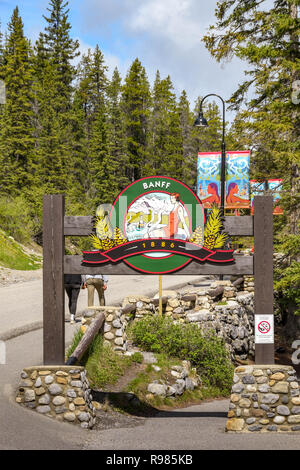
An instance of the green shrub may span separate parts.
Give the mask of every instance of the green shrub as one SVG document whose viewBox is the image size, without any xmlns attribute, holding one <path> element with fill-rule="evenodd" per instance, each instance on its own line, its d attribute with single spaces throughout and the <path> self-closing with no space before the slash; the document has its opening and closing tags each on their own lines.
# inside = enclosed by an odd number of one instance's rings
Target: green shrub
<svg viewBox="0 0 300 470">
<path fill-rule="evenodd" d="M 229 393 L 232 385 L 233 367 L 226 349 L 224 340 L 216 336 L 213 331 L 203 333 L 195 324 L 174 324 L 171 319 L 154 315 L 153 317 L 147 317 L 135 323 L 132 328 L 132 332 L 133 338 L 137 345 L 148 351 L 156 353 L 163 353 L 183 359 L 190 360 L 194 367 L 196 367 L 199 374 L 206 385 L 216 387 L 225 392 Z"/>
</svg>

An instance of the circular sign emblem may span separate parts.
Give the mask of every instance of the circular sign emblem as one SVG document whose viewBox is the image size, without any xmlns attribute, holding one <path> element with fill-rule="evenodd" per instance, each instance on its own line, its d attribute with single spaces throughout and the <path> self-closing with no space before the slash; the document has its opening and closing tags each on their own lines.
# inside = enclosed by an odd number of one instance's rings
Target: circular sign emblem
<svg viewBox="0 0 300 470">
<path fill-rule="evenodd" d="M 204 227 L 205 218 L 202 204 L 194 192 L 186 185 L 172 178 L 160 176 L 154 176 L 137 180 L 122 191 L 115 201 L 110 216 L 111 227 L 120 227 L 127 238 L 130 242 L 137 240 L 148 240 L 152 247 L 157 249 L 147 253 L 138 254 L 125 259 L 124 260 L 128 265 L 142 272 L 157 274 L 163 274 L 175 271 L 188 264 L 192 258 L 188 256 L 176 254 L 167 251 L 167 246 L 172 247 L 172 243 L 166 244 L 164 240 L 184 241 L 189 239 L 196 227 Z"/>
<path fill-rule="evenodd" d="M 260 333 L 265 334 L 266 334 L 271 330 L 271 326 L 269 322 L 265 321 L 261 321 L 258 325 L 258 329 Z"/>
</svg>

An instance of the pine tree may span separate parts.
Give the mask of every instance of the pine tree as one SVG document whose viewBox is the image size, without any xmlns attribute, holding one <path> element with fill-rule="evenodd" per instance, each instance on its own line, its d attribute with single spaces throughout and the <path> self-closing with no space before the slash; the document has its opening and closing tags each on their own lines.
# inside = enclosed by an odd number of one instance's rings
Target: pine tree
<svg viewBox="0 0 300 470">
<path fill-rule="evenodd" d="M 121 77 L 117 68 L 113 72 L 112 78 L 106 90 L 107 94 L 108 138 L 108 156 L 109 160 L 106 165 L 110 184 L 106 191 L 110 193 L 111 201 L 115 199 L 119 192 L 126 187 L 129 183 L 127 172 L 128 162 L 128 155 L 126 152 L 125 127 L 125 118 L 121 106 L 121 92 L 122 88 L 121 81 Z"/>
<path fill-rule="evenodd" d="M 149 152 L 150 155 L 149 160 L 145 166 L 144 171 L 145 175 L 158 174 L 164 174 L 175 178 L 182 179 L 183 173 L 183 161 L 184 157 L 183 144 L 183 136 L 180 124 L 180 114 L 178 106 L 177 108 L 176 96 L 173 90 L 173 85 L 169 76 L 165 79 L 161 79 L 159 72 L 157 72 L 153 90 L 153 107 L 150 121 Z"/>
<path fill-rule="evenodd" d="M 1 62 L 1 78 L 5 81 L 6 89 L 6 102 L 3 108 L 0 135 L 0 147 L 2 176 L 0 190 L 3 193 L 15 194 L 21 192 L 24 187 L 28 187 L 31 183 L 30 178 L 31 163 L 33 150 L 34 146 L 32 104 L 33 99 L 32 90 L 32 70 L 30 45 L 24 34 L 23 25 L 18 8 L 15 8 L 8 26 L 8 34 L 3 51 Z"/>
<path fill-rule="evenodd" d="M 295 234 L 299 233 L 300 199 L 300 177 L 299 173 L 300 155 L 299 135 L 300 123 L 299 109 L 291 101 L 292 83 L 300 77 L 299 48 L 298 34 L 299 24 L 297 12 L 300 0 L 274 0 L 272 8 L 264 1 L 256 0 L 229 1 L 223 0 L 218 3 L 216 11 L 217 23 L 211 27 L 211 32 L 204 39 L 207 48 L 218 61 L 225 60 L 235 55 L 249 63 L 247 73 L 250 78 L 240 85 L 231 98 L 232 108 L 239 109 L 244 104 L 247 108 L 241 110 L 238 127 L 253 140 L 255 173 L 259 177 L 265 178 L 283 176 L 285 184 L 285 207 L 289 215 L 289 230 Z M 251 88 L 255 93 L 254 99 L 247 99 L 247 93 Z"/>
<path fill-rule="evenodd" d="M 73 89 L 73 81 L 75 77 L 75 69 L 71 62 L 78 54 L 77 50 L 79 46 L 78 41 L 74 41 L 70 36 L 71 25 L 68 21 L 68 12 L 67 7 L 68 3 L 61 0 L 50 0 L 49 17 L 44 16 L 46 23 L 45 32 L 41 33 L 36 45 L 35 69 L 36 75 L 36 85 L 35 89 L 36 101 L 35 105 L 36 115 L 36 159 L 37 163 L 36 174 L 43 183 L 46 191 L 68 192 L 68 188 L 72 187 L 72 169 L 73 165 L 72 156 L 72 125 L 71 100 Z"/>
<path fill-rule="evenodd" d="M 151 99 L 149 85 L 145 69 L 139 60 L 135 59 L 130 68 L 122 88 L 122 108 L 125 119 L 126 147 L 126 152 L 128 160 L 128 165 L 126 172 L 129 180 L 133 181 L 140 178 L 142 174 L 141 170 L 143 165 L 147 159 L 147 138 Z"/>
</svg>

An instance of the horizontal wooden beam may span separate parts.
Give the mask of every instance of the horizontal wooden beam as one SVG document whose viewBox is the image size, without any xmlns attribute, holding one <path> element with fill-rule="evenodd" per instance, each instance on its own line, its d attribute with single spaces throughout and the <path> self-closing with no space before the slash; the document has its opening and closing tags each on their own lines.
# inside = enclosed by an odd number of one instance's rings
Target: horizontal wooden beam
<svg viewBox="0 0 300 470">
<path fill-rule="evenodd" d="M 92 232 L 93 228 L 93 216 L 65 216 L 64 221 L 64 236 L 88 236 Z M 225 230 L 232 236 L 253 236 L 253 216 L 225 216 L 224 226 Z"/>
<path fill-rule="evenodd" d="M 88 236 L 92 232 L 93 228 L 93 216 L 64 216 L 64 236 Z"/>
<path fill-rule="evenodd" d="M 187 265 L 173 274 L 188 275 L 253 275 L 253 256 L 237 256 L 236 259 L 235 264 L 224 265 L 218 264 L 207 264 L 209 263 L 202 264 L 195 261 L 192 261 Z M 82 255 L 69 256 L 71 255 L 66 255 L 64 261 L 64 270 L 65 274 L 94 274 L 117 275 L 132 275 L 141 274 L 140 272 L 132 268 L 122 261 L 114 264 L 100 265 L 96 267 L 85 267 L 81 265 L 82 259 Z"/>
<path fill-rule="evenodd" d="M 226 216 L 224 222 L 224 228 L 227 233 L 231 236 L 253 236 L 254 232 L 253 223 L 253 216 Z"/>
</svg>

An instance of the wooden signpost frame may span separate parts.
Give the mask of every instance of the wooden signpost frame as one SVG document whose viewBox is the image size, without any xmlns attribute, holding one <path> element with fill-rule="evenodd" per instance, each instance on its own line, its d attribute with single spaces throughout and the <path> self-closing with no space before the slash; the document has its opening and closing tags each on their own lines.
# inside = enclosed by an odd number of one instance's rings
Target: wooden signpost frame
<svg viewBox="0 0 300 470">
<path fill-rule="evenodd" d="M 45 195 L 43 202 L 44 206 L 43 217 L 43 253 L 44 257 L 43 278 L 43 317 L 44 365 L 60 365 L 65 363 L 65 311 L 64 274 L 95 274 L 118 275 L 133 275 L 139 273 L 123 262 L 92 267 L 81 267 L 82 256 L 78 255 L 72 256 L 65 255 L 65 236 L 88 236 L 92 231 L 93 216 L 65 216 L 65 199 L 63 195 Z M 188 265 L 173 273 L 179 275 L 254 275 L 255 283 L 254 299 L 255 315 L 273 315 L 273 196 L 256 196 L 254 200 L 254 216 L 231 216 L 225 217 L 224 226 L 225 231 L 231 236 L 254 236 L 254 256 L 236 256 L 234 265 L 201 264 L 192 260 Z M 274 364 L 274 344 L 256 344 L 255 353 L 255 364 Z"/>
</svg>

